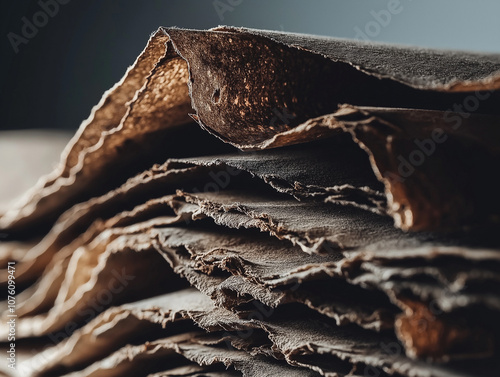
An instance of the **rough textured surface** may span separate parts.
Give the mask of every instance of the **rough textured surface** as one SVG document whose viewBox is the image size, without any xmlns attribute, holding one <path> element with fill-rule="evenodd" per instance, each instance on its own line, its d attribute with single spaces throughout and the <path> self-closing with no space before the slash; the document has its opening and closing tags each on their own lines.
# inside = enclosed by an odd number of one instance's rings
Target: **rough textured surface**
<svg viewBox="0 0 500 377">
<path fill-rule="evenodd" d="M 371 137 L 379 131 L 378 124 L 388 122 L 397 129 L 409 125 L 413 131 L 419 128 L 411 118 L 416 108 L 443 111 L 434 115 L 433 128 L 461 127 L 464 119 L 476 130 L 474 137 L 465 137 L 467 152 L 475 142 L 480 151 L 484 143 L 491 141 L 490 126 L 478 133 L 484 120 L 463 116 L 464 111 L 494 114 L 493 123 L 498 120 L 498 56 L 412 49 L 297 35 L 220 27 L 212 31 L 199 31 L 176 29 L 159 29 L 151 38 L 147 47 L 121 81 L 106 94 L 68 146 L 57 168 L 0 218 L 0 227 L 12 237 L 23 238 L 29 237 L 23 231 L 40 225 L 42 216 L 49 225 L 70 205 L 107 191 L 125 180 L 127 174 L 140 171 L 163 157 L 175 155 L 181 139 L 174 130 L 190 121 L 188 115 L 192 107 L 196 112 L 193 118 L 220 138 L 245 149 L 268 145 L 269 140 L 278 138 L 283 143 L 296 143 L 304 139 L 317 138 L 332 132 L 317 129 L 303 137 L 297 134 L 277 137 L 298 128 L 302 130 L 310 128 L 310 119 L 336 113 L 341 104 L 404 109 L 403 117 L 386 119 L 380 111 L 375 119 L 354 121 L 356 138 L 361 129 Z M 390 160 L 392 174 L 400 156 L 420 150 L 411 142 L 415 137 L 409 132 L 394 134 L 385 132 L 379 136 L 395 143 L 400 149 L 374 147 L 358 138 L 372 157 L 372 166 L 384 184 L 397 224 L 405 229 L 458 228 L 483 215 L 484 206 L 477 194 L 460 185 L 454 187 L 458 195 L 465 195 L 467 201 L 457 202 L 455 196 L 429 219 L 424 215 L 439 203 L 439 198 L 419 197 L 411 191 L 417 177 L 391 185 L 380 166 Z M 477 163 L 465 164 L 451 159 L 453 169 L 485 178 L 484 170 L 476 171 Z M 440 177 L 428 164 L 416 163 L 425 176 Z M 326 122 L 346 131 L 342 120 L 335 117 Z M 458 155 L 464 152 L 455 148 L 460 142 L 446 144 L 446 149 Z M 448 190 L 443 179 L 430 182 L 444 192 Z M 450 208 L 457 208 L 456 214 L 438 216 Z M 498 154 L 495 150 L 490 166 L 497 166 Z M 177 141 L 168 149 L 164 145 L 175 137 Z M 463 212 L 465 219 L 452 217 Z M 420 193 L 427 187 L 418 187 Z"/>
<path fill-rule="evenodd" d="M 11 330 L 7 321 L 13 309 L 10 288 L 15 273 L 16 291 L 16 335 L 19 368 L 12 376 L 282 376 L 497 376 L 499 371 L 500 245 L 496 236 L 500 212 L 495 173 L 500 165 L 498 56 L 415 49 L 290 34 L 221 27 L 210 31 L 159 28 L 123 79 L 104 96 L 67 147 L 57 168 L 0 216 L 0 286 L 2 290 L 0 338 L 5 343 Z"/>
<path fill-rule="evenodd" d="M 447 51 L 413 47 L 401 46 L 328 37 L 323 37 L 300 34 L 240 28 L 221 27 L 216 29 L 243 33 L 247 32 L 268 37 L 281 43 L 314 52 L 325 56 L 333 60 L 349 64 L 367 73 L 380 77 L 394 79 L 406 84 L 422 89 L 433 89 L 457 91 L 473 90 L 477 87 L 490 89 L 498 88 L 498 76 L 500 69 L 500 58 L 498 54 L 484 54 L 461 51 Z"/>
<path fill-rule="evenodd" d="M 399 373 L 415 376 L 462 376 L 475 375 L 458 369 L 460 365 L 436 366 L 430 370 L 425 363 L 410 360 L 401 354 L 401 346 L 389 336 L 373 334 L 350 328 L 340 328 L 321 322 L 313 315 L 309 315 L 307 320 L 297 318 L 288 311 L 275 313 L 275 318 L 255 317 L 251 320 L 241 319 L 229 311 L 215 307 L 208 298 L 194 289 L 161 296 L 109 310 L 75 333 L 72 337 L 55 348 L 39 370 L 41 375 L 48 375 L 56 365 L 69 372 L 77 365 L 85 368 L 73 375 L 99 375 L 105 371 L 110 375 L 147 366 L 154 368 L 161 367 L 153 362 L 160 357 L 167 362 L 175 352 L 202 365 L 210 365 L 218 361 L 242 371 L 244 375 L 255 376 L 276 375 L 280 370 L 287 375 L 316 375 L 303 370 L 290 368 L 283 363 L 271 362 L 269 357 L 284 359 L 290 365 L 305 367 L 324 375 L 346 375 L 350 372 L 375 373 L 381 375 Z M 129 345 L 121 348 L 120 338 L 146 333 L 148 328 L 152 333 L 151 342 L 142 345 L 139 337 L 137 345 Z M 191 332 L 196 327 L 178 325 L 193 323 L 211 333 Z M 95 359 L 105 356 L 104 360 L 91 363 Z M 81 352 L 74 352 L 75 347 L 81 347 Z M 179 335 L 172 335 L 177 331 L 184 332 Z M 251 351 L 252 356 L 242 350 Z M 151 330 L 160 327 L 164 330 Z"/>
</svg>

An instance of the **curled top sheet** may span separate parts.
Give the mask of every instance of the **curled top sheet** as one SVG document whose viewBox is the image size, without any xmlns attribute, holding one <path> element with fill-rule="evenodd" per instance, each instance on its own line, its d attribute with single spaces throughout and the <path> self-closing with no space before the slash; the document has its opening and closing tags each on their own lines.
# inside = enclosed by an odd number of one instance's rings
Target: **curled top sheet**
<svg viewBox="0 0 500 377">
<path fill-rule="evenodd" d="M 65 150 L 60 165 L 0 218 L 0 229 L 13 238 L 27 238 L 26 230 L 44 229 L 73 204 L 104 193 L 124 182 L 130 176 L 167 157 L 182 155 L 187 148 L 199 149 L 201 153 L 223 151 L 228 148 L 183 131 L 189 122 L 188 113 L 205 129 L 227 142 L 244 150 L 267 148 L 299 143 L 345 132 L 350 134 L 355 144 L 369 154 L 372 171 L 384 185 L 390 214 L 399 228 L 415 230 L 453 230 L 479 223 L 497 223 L 500 206 L 489 171 L 499 166 L 499 85 L 500 56 L 492 54 L 484 55 L 459 52 L 409 48 L 286 33 L 220 27 L 207 31 L 161 28 L 152 36 L 146 48 L 121 81 L 106 93 Z M 444 157 L 444 163 L 434 163 Z"/>
</svg>

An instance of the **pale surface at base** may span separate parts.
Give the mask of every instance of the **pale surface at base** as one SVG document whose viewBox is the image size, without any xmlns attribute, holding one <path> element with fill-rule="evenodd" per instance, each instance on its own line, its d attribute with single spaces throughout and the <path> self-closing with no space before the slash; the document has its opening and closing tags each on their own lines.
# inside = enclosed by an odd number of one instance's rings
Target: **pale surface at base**
<svg viewBox="0 0 500 377">
<path fill-rule="evenodd" d="M 0 131 L 0 183 L 0 212 L 6 209 L 10 203 L 34 185 L 39 178 L 52 170 L 59 160 L 62 151 L 70 139 L 73 134 L 61 131 L 36 130 L 25 130 L 21 131 Z"/>
</svg>

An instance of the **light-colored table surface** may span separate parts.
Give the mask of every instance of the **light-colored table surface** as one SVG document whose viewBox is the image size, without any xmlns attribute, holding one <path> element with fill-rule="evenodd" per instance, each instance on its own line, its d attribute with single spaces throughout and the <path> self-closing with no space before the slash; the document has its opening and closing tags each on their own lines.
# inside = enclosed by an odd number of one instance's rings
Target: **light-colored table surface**
<svg viewBox="0 0 500 377">
<path fill-rule="evenodd" d="M 14 200 L 35 184 L 39 178 L 48 173 L 54 168 L 59 160 L 61 153 L 73 134 L 68 132 L 43 130 L 24 130 L 22 131 L 0 131 L 0 212 L 6 209 L 10 204 Z"/>
</svg>

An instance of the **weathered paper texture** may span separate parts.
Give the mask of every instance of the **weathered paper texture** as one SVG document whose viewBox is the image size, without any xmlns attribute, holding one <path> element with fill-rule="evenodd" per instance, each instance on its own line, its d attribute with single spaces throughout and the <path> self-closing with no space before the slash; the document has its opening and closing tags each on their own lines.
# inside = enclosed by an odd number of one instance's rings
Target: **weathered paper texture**
<svg viewBox="0 0 500 377">
<path fill-rule="evenodd" d="M 498 376 L 500 330 L 500 245 L 497 238 L 500 208 L 496 177 L 500 164 L 500 59 L 499 55 L 432 50 L 238 28 L 222 27 L 206 31 L 160 28 L 120 82 L 108 91 L 64 150 L 59 165 L 0 215 L 0 286 L 6 292 L 13 279 L 7 263 L 16 261 L 16 338 L 19 343 L 19 370 L 12 376 L 276 376 Z M 2 292 L 0 338 L 5 346 L 9 332 L 7 295 Z M 34 346 L 49 343 L 44 351 Z"/>
<path fill-rule="evenodd" d="M 464 119 L 452 104 L 460 105 L 476 94 L 479 112 L 498 116 L 499 80 L 500 60 L 497 55 L 483 55 L 404 48 L 290 34 L 265 32 L 221 27 L 212 31 L 200 31 L 160 28 L 151 38 L 147 47 L 121 81 L 106 94 L 66 149 L 59 167 L 2 217 L 0 226 L 19 236 L 22 229 L 41 222 L 41 217 L 55 219 L 66 208 L 90 195 L 108 190 L 133 170 L 147 167 L 151 150 L 174 153 L 181 144 L 182 137 L 176 137 L 174 146 L 168 146 L 177 126 L 188 122 L 188 115 L 192 106 L 196 112 L 195 118 L 203 128 L 208 129 L 221 138 L 243 148 L 258 148 L 259 143 L 291 130 L 313 118 L 337 112 L 340 104 L 392 108 L 407 108 L 402 119 L 394 125 L 380 113 L 353 123 L 371 133 L 378 128 L 378 123 L 398 128 L 403 127 L 415 108 L 443 111 L 434 123 L 435 128 L 450 128 L 458 122 L 458 134 Z M 415 198 L 388 184 L 381 171 L 382 178 L 396 213 L 401 206 L 405 207 L 405 217 L 400 213 L 395 219 L 401 227 L 411 229 L 457 226 L 484 210 L 481 206 L 465 216 L 458 224 L 449 223 L 444 219 L 445 206 L 439 219 L 430 219 L 428 211 L 420 213 L 414 206 L 435 205 L 426 198 Z M 361 140 L 362 144 L 373 157 L 372 165 L 378 166 L 387 159 L 398 159 L 391 147 L 375 151 Z M 404 132 L 392 140 L 397 143 L 410 143 L 414 135 Z M 489 143 L 489 135 L 479 132 L 471 142 Z M 432 164 L 426 164 L 418 167 L 423 175 Z M 333 118 L 338 128 L 342 128 L 344 121 Z M 298 142 L 302 137 L 297 136 L 283 143 Z M 456 204 L 465 211 L 469 202 Z M 432 183 L 440 190 L 444 180 Z M 412 145 L 404 151 L 410 153 L 416 148 Z M 470 120 L 475 124 L 482 124 L 481 120 Z M 449 114 L 448 108 L 458 114 Z M 495 132 L 488 126 L 486 132 Z"/>
<path fill-rule="evenodd" d="M 207 297 L 194 289 L 190 289 L 111 309 L 101 315 L 49 352 L 37 375 L 47 375 L 59 368 L 68 372 L 77 367 L 82 368 L 82 372 L 74 372 L 74 375 L 91 375 L 105 371 L 110 375 L 132 371 L 136 368 L 146 367 L 145 360 L 154 368 L 169 364 L 169 359 L 176 352 L 191 360 L 204 365 L 219 361 L 243 371 L 244 375 L 270 375 L 266 368 L 286 371 L 287 367 L 272 358 L 285 359 L 290 365 L 308 368 L 323 375 L 360 375 L 377 372 L 381 375 L 398 373 L 416 376 L 461 376 L 474 375 L 459 369 L 459 365 L 435 366 L 431 369 L 425 363 L 410 360 L 401 354 L 400 345 L 388 336 L 374 334 L 350 328 L 337 328 L 331 324 L 319 322 L 314 315 L 294 318 L 290 311 L 276 312 L 274 320 L 255 316 L 252 320 L 240 319 L 229 311 L 215 307 Z M 138 344 L 123 347 L 123 338 L 134 339 Z M 149 332 L 151 342 L 141 345 L 140 337 Z M 206 330 L 210 333 L 193 332 L 197 326 Z M 160 357 L 164 364 L 153 364 Z M 295 373 L 306 373 L 303 369 L 297 369 Z M 303 316 L 306 312 L 296 311 Z M 288 367 L 288 373 L 295 372 Z M 172 335 L 179 331 L 181 335 Z"/>
</svg>

